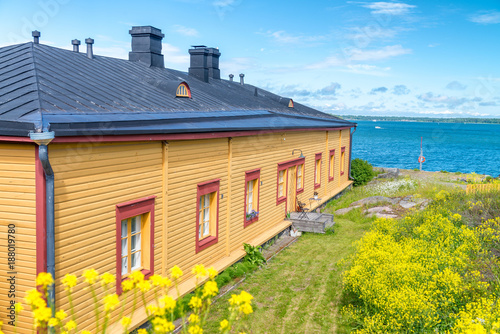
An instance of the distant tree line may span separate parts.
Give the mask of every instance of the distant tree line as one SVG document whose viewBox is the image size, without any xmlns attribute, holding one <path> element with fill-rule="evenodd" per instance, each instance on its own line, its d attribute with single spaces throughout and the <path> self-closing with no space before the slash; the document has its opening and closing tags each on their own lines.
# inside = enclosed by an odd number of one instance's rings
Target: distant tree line
<svg viewBox="0 0 500 334">
<path fill-rule="evenodd" d="M 347 120 L 363 120 L 390 121 L 404 121 L 419 122 L 458 123 L 472 123 L 495 124 L 500 124 L 500 118 L 442 118 L 420 117 L 415 117 L 393 116 L 371 116 L 349 115 L 339 115 L 337 116 Z"/>
</svg>

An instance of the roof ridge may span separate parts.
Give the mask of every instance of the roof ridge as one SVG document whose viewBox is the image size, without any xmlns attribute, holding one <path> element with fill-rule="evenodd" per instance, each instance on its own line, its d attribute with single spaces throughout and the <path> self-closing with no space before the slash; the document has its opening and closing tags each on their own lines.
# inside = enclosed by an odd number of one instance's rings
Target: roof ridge
<svg viewBox="0 0 500 334">
<path fill-rule="evenodd" d="M 31 50 L 31 54 L 33 65 L 33 69 L 35 80 L 36 91 L 38 108 L 38 112 L 40 116 L 40 117 L 39 121 L 35 125 L 35 129 L 38 131 L 43 131 L 43 120 L 42 105 L 40 91 L 40 86 L 37 68 L 35 58 L 35 52 L 34 43 L 30 41 Z"/>
</svg>

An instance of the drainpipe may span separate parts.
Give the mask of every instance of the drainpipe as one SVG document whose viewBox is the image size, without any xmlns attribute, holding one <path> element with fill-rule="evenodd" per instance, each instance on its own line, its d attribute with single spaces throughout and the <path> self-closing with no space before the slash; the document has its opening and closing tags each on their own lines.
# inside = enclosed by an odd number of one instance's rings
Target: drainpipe
<svg viewBox="0 0 500 334">
<path fill-rule="evenodd" d="M 350 179 L 352 180 L 353 179 L 351 174 L 351 170 L 352 154 L 352 135 L 356 132 L 357 126 L 355 126 L 354 129 L 354 131 L 350 132 L 350 142 L 349 159 L 350 157 L 349 164 L 349 174 L 348 174 Z"/>
<path fill-rule="evenodd" d="M 46 179 L 46 222 L 47 226 L 46 231 L 47 264 L 47 272 L 51 274 L 55 281 L 55 241 L 54 218 L 54 173 L 50 164 L 48 154 L 48 145 L 54 138 L 54 132 L 42 132 L 40 133 L 30 133 L 30 139 L 39 145 L 39 157 L 45 173 Z M 52 286 L 48 287 L 49 295 L 49 301 L 48 301 L 52 311 L 52 317 L 55 317 L 55 286 L 53 283 Z M 56 330 L 51 326 L 48 331 L 53 334 Z"/>
</svg>

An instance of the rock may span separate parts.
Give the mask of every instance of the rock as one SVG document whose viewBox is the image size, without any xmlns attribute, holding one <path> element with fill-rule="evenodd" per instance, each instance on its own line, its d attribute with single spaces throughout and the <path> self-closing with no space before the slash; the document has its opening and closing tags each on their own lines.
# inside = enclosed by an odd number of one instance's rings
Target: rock
<svg viewBox="0 0 500 334">
<path fill-rule="evenodd" d="M 420 209 L 424 209 L 431 201 L 430 199 L 424 199 L 423 201 L 419 203 L 420 207 Z"/>
<path fill-rule="evenodd" d="M 388 202 L 392 204 L 393 200 L 393 199 L 387 197 L 381 196 L 372 196 L 357 201 L 350 204 L 350 206 L 360 206 L 368 204 L 373 204 L 381 202 Z"/>
<path fill-rule="evenodd" d="M 377 218 L 388 218 L 386 219 L 393 218 L 398 218 L 398 216 L 394 214 L 382 214 L 378 213 L 377 215 L 376 213 Z"/>
<path fill-rule="evenodd" d="M 400 201 L 399 205 L 406 209 L 412 208 L 413 207 L 417 205 L 418 204 L 412 201 L 409 201 L 403 200 L 401 201 Z"/>
<path fill-rule="evenodd" d="M 377 175 L 377 178 L 396 178 L 399 176 L 400 172 L 398 168 L 380 168 L 379 170 L 383 171 L 385 173 Z"/>
<path fill-rule="evenodd" d="M 369 214 L 384 213 L 393 213 L 392 209 L 390 207 L 384 206 L 386 207 L 375 207 L 365 210 L 365 213 Z"/>
<path fill-rule="evenodd" d="M 342 215 L 347 213 L 354 209 L 361 207 L 360 205 L 355 205 L 357 206 L 354 206 L 346 208 L 339 209 L 335 211 L 335 214 L 338 215 Z"/>
</svg>

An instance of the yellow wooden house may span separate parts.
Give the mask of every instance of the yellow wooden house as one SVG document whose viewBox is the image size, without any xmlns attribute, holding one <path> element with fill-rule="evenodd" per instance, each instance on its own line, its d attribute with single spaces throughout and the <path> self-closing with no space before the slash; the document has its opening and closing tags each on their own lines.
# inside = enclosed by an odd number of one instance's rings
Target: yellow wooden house
<svg viewBox="0 0 500 334">
<path fill-rule="evenodd" d="M 34 288 L 36 273 L 48 271 L 56 276 L 55 299 L 57 308 L 69 308 L 60 280 L 66 273 L 78 274 L 89 268 L 117 274 L 116 291 L 123 296 L 120 283 L 133 271 L 140 270 L 147 276 L 154 273 L 164 275 L 176 264 L 187 273 L 196 263 L 212 266 L 221 271 L 244 256 L 243 243 L 260 245 L 290 227 L 291 223 L 285 219 L 287 212 L 295 211 L 299 201 L 314 209 L 348 187 L 353 123 L 346 121 L 245 83 L 243 75 L 237 80 L 220 78 L 218 49 L 197 46 L 190 50 L 191 65 L 187 73 L 165 68 L 161 49 L 162 31 L 152 27 L 132 27 L 132 47 L 128 61 L 93 55 L 92 40 L 87 38 L 87 53 L 79 52 L 77 40 L 73 52 L 33 42 L 0 48 L 0 255 L 0 321 L 4 321 L 4 333 L 12 333 L 10 304 L 21 301 L 26 290 Z M 93 330 L 92 302 L 80 282 L 74 295 L 79 328 Z M 31 314 L 25 309 L 17 319 L 20 332 L 31 332 Z M 193 288 L 193 279 L 187 274 L 180 287 L 183 294 Z M 133 327 L 147 320 L 143 309 L 134 315 Z M 119 332 L 118 311 L 112 314 L 111 332 Z M 320 200 L 310 201 L 316 191 Z"/>
</svg>

